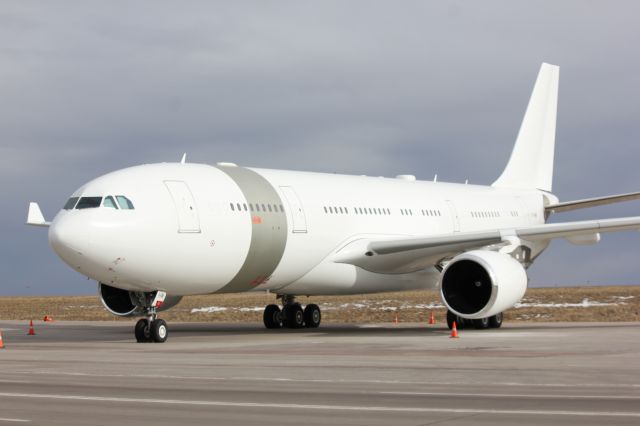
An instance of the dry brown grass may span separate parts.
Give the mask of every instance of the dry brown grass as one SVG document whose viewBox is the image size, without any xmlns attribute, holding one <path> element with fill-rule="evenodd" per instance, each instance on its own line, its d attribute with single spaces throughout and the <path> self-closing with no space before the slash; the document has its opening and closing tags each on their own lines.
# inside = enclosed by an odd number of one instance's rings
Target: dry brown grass
<svg viewBox="0 0 640 426">
<path fill-rule="evenodd" d="M 640 321 L 640 286 L 616 287 L 580 287 L 528 289 L 523 304 L 580 304 L 573 307 L 547 306 L 525 306 L 513 308 L 505 313 L 507 321 Z M 431 310 L 440 322 L 444 320 L 445 310 L 440 303 L 438 293 L 434 291 L 416 291 L 410 292 L 347 296 L 300 298 L 301 303 L 318 303 L 322 308 L 323 322 L 344 323 L 374 323 L 391 322 L 397 312 L 400 322 L 426 321 Z M 186 296 L 179 305 L 161 315 L 168 321 L 206 322 L 262 322 L 262 308 L 275 300 L 274 295 L 260 294 L 233 294 L 227 295 Z M 0 297 L 0 320 L 18 320 L 41 319 L 47 314 L 57 320 L 99 320 L 112 321 L 123 320 L 108 313 L 96 296 L 80 296 L 76 297 Z M 218 312 L 192 312 L 192 310 L 208 307 L 227 308 Z M 610 303 L 616 305 L 590 306 L 591 302 Z"/>
</svg>

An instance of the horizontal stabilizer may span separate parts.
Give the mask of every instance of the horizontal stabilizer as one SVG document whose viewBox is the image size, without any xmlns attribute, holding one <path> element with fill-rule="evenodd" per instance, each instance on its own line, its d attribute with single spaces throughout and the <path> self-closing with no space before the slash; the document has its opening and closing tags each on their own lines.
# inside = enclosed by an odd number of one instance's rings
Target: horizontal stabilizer
<svg viewBox="0 0 640 426">
<path fill-rule="evenodd" d="M 44 217 L 38 204 L 34 202 L 30 202 L 29 207 L 27 220 L 26 225 L 49 227 L 50 222 L 45 221 Z"/>
<path fill-rule="evenodd" d="M 639 199 L 640 199 L 640 192 L 633 192 L 635 193 L 630 193 L 592 198 L 558 203 L 546 206 L 545 209 L 546 212 L 557 213 L 592 207 Z"/>
</svg>

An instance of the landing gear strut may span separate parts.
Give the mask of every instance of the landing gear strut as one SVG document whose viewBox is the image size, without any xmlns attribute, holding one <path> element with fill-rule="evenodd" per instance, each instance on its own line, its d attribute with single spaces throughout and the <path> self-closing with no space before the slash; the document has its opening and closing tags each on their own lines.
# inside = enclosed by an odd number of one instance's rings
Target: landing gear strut
<svg viewBox="0 0 640 426">
<path fill-rule="evenodd" d="M 161 306 L 166 296 L 164 292 L 159 291 L 155 293 L 143 293 L 137 294 L 139 305 L 143 308 L 146 317 L 139 320 L 136 324 L 134 330 L 137 343 L 146 343 L 150 342 L 163 343 L 167 340 L 168 334 L 168 330 L 167 323 L 163 320 L 157 318 L 157 308 Z"/>
<path fill-rule="evenodd" d="M 295 329 L 304 327 L 309 328 L 316 328 L 320 325 L 321 319 L 321 311 L 317 304 L 309 304 L 303 309 L 301 304 L 296 301 L 295 296 L 287 295 L 277 296 L 282 299 L 283 307 L 281 310 L 276 304 L 271 304 L 266 307 L 263 316 L 263 320 L 266 328 L 270 329 L 287 328 Z"/>
</svg>

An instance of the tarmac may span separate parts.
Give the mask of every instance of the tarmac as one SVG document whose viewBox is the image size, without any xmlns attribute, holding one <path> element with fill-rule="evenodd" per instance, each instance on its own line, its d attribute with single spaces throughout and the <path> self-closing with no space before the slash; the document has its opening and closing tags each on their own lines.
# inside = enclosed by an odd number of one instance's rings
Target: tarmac
<svg viewBox="0 0 640 426">
<path fill-rule="evenodd" d="M 640 323 L 506 324 L 498 330 L 460 330 L 458 339 L 451 338 L 445 325 L 407 324 L 338 325 L 328 324 L 313 330 L 265 330 L 261 324 L 170 323 L 167 343 L 134 343 L 133 322 L 34 322 L 36 336 L 27 336 L 28 322 L 0 321 L 5 348 L 0 350 L 0 425 L 24 423 L 54 425 L 232 425 L 536 425 L 540 424 L 585 425 L 640 425 Z"/>
</svg>

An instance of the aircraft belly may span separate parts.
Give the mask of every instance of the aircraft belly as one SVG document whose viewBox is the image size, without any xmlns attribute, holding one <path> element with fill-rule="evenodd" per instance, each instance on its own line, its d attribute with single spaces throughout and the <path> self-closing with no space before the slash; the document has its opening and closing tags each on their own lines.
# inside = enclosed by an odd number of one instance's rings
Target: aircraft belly
<svg viewBox="0 0 640 426">
<path fill-rule="evenodd" d="M 288 294 L 313 295 L 357 294 L 426 289 L 437 289 L 440 273 L 434 268 L 430 268 L 416 272 L 405 274 L 383 274 L 370 272 L 356 266 L 344 264 L 338 264 L 331 261 L 324 261 L 300 279 L 287 286 L 284 292 Z"/>
</svg>

